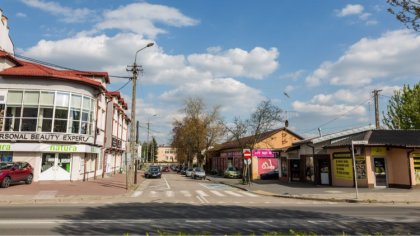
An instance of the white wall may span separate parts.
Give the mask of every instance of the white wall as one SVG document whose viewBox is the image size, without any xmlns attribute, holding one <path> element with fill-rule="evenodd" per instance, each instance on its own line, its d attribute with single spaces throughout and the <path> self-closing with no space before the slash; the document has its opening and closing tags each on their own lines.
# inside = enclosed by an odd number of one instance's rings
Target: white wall
<svg viewBox="0 0 420 236">
<path fill-rule="evenodd" d="M 13 43 L 10 38 L 9 35 L 9 31 L 7 19 L 3 14 L 2 10 L 0 10 L 0 20 L 1 18 L 0 27 L 0 49 L 9 53 L 14 54 L 14 50 Z"/>
</svg>

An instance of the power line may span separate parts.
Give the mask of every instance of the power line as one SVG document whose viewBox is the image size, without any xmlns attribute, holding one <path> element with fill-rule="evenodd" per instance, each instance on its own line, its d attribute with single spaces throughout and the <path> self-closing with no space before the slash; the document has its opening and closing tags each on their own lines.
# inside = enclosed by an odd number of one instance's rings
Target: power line
<svg viewBox="0 0 420 236">
<path fill-rule="evenodd" d="M 357 104 L 354 108 L 340 115 L 335 118 L 320 125 L 315 128 L 312 129 L 302 133 L 308 133 L 318 129 L 319 128 L 320 128 L 335 121 L 336 120 L 340 119 L 341 118 L 350 112 L 351 112 L 357 109 L 358 107 L 359 106 L 371 100 L 372 99 L 372 95 L 371 97 L 368 97 L 370 98 L 366 100 L 361 103 Z"/>
<path fill-rule="evenodd" d="M 117 90 L 112 91 L 112 92 L 116 92 L 119 91 L 129 84 L 130 81 L 131 83 L 131 80 L 128 80 L 124 85 Z"/>
</svg>

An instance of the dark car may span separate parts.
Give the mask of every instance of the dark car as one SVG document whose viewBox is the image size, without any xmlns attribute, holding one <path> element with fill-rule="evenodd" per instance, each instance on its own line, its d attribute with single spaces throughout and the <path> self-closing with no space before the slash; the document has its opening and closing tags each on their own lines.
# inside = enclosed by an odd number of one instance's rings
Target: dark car
<svg viewBox="0 0 420 236">
<path fill-rule="evenodd" d="M 8 163 L 0 165 L 0 185 L 2 188 L 6 188 L 10 186 L 11 182 L 12 183 L 23 181 L 27 184 L 31 184 L 33 180 L 33 169 L 31 165 L 29 163 L 25 162 L 10 162 L 12 163 Z"/>
<path fill-rule="evenodd" d="M 264 173 L 260 175 L 260 179 L 264 180 L 273 179 L 279 179 L 279 173 L 278 169 L 276 169 L 269 172 L 265 173 Z"/>
<path fill-rule="evenodd" d="M 170 167 L 168 166 L 163 166 L 161 171 L 164 172 L 169 172 L 170 171 Z"/>
<path fill-rule="evenodd" d="M 150 166 L 147 171 L 146 171 L 144 175 L 146 179 L 147 178 L 161 178 L 161 174 L 160 167 L 158 166 Z"/>
</svg>

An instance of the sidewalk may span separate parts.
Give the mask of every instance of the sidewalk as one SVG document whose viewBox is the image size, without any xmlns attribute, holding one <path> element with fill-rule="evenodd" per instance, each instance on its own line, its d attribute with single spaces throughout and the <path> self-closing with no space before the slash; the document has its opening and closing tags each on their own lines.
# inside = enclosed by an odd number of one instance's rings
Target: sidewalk
<svg viewBox="0 0 420 236">
<path fill-rule="evenodd" d="M 126 188 L 126 174 L 116 174 L 104 178 L 90 179 L 87 181 L 77 181 L 73 182 L 67 181 L 47 181 L 35 182 L 29 185 L 22 183 L 13 185 L 6 189 L 0 188 L 0 205 L 27 204 L 43 204 L 78 203 L 82 202 L 97 203 L 135 202 L 136 199 L 131 197 L 131 193 Z M 282 184 L 277 180 L 260 180 L 252 182 L 250 185 L 242 185 L 240 179 L 229 179 L 218 176 L 208 176 L 209 182 L 226 184 L 240 189 L 262 195 L 310 200 L 332 201 L 341 202 L 387 203 L 420 204 L 420 189 L 405 189 L 385 188 L 377 189 L 359 188 L 359 198 L 356 200 L 356 193 L 354 188 L 316 186 L 309 184 L 302 183 Z M 142 174 L 138 173 L 137 181 L 139 186 L 144 180 Z"/>
<path fill-rule="evenodd" d="M 342 202 L 384 203 L 420 204 L 420 189 L 408 189 L 386 188 L 358 188 L 358 197 L 356 200 L 356 188 L 344 187 L 316 186 L 316 185 L 305 183 L 281 183 L 277 180 L 257 180 L 248 185 L 241 184 L 241 179 L 229 179 L 218 176 L 209 176 L 208 179 L 214 182 L 226 184 L 238 188 L 258 194 L 279 197 L 292 198 L 310 200 L 316 200 Z"/>
<path fill-rule="evenodd" d="M 34 182 L 29 185 L 22 183 L 13 184 L 8 188 L 0 188 L 0 204 L 22 204 L 27 203 L 31 204 L 46 203 L 63 203 L 67 202 L 96 201 L 121 201 L 130 196 L 130 192 L 126 188 L 126 174 L 116 174 L 111 176 L 99 177 L 96 179 L 90 179 L 87 181 L 46 181 Z M 139 172 L 137 178 L 137 183 L 140 184 L 144 179 Z"/>
</svg>

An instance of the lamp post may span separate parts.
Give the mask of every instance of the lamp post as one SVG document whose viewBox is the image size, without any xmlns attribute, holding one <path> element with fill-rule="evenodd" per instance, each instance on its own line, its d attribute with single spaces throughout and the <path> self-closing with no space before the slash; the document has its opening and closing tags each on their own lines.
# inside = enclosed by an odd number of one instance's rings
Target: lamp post
<svg viewBox="0 0 420 236">
<path fill-rule="evenodd" d="M 150 47 L 154 45 L 154 43 L 148 43 L 147 45 L 140 49 L 136 51 L 135 56 L 134 62 L 132 66 L 128 66 L 127 71 L 129 71 L 133 73 L 132 80 L 132 94 L 131 113 L 130 136 L 130 151 L 131 155 L 130 166 L 128 173 L 127 171 L 128 177 L 128 184 L 129 188 L 132 188 L 134 179 L 133 180 L 134 170 L 134 164 L 135 160 L 134 160 L 136 152 L 136 130 L 135 128 L 136 120 L 135 116 L 136 112 L 136 84 L 138 73 L 138 72 L 142 72 L 142 67 L 136 63 L 138 53 L 146 48 Z"/>
<path fill-rule="evenodd" d="M 368 143 L 369 142 L 365 140 L 357 141 L 352 140 L 351 143 L 352 156 L 353 166 L 353 173 L 355 182 L 356 198 L 357 200 L 359 196 L 358 191 L 357 175 L 356 164 L 356 159 L 354 149 L 354 145 L 367 145 Z"/>
<path fill-rule="evenodd" d="M 149 161 L 149 154 L 148 154 L 150 150 L 147 148 L 150 146 L 149 141 L 150 125 L 150 117 L 148 117 L 147 128 L 147 140 L 146 155 L 147 161 Z M 155 114 L 151 117 L 155 117 L 158 115 L 156 114 Z"/>
</svg>

